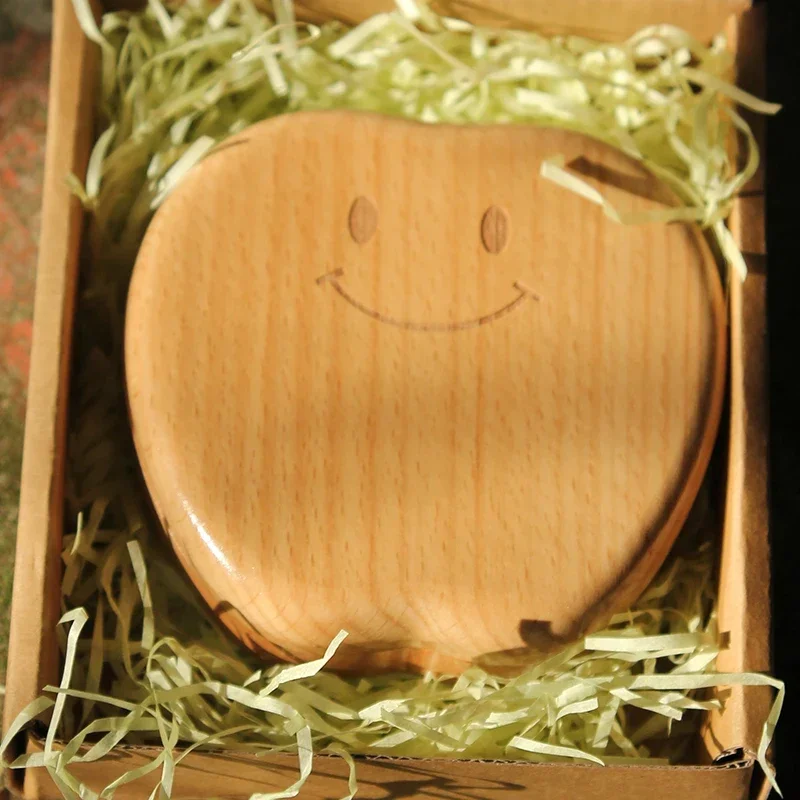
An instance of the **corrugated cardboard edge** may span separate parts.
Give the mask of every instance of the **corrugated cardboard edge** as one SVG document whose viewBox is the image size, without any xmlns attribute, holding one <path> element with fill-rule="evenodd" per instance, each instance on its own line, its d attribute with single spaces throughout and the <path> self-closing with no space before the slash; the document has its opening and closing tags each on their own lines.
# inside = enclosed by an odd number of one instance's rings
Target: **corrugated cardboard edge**
<svg viewBox="0 0 800 800">
<path fill-rule="evenodd" d="M 92 139 L 92 102 L 97 54 L 81 34 L 68 0 L 56 0 L 44 207 L 24 462 L 6 709 L 6 726 L 46 683 L 56 681 L 58 662 L 55 637 L 39 635 L 53 630 L 58 613 L 57 592 L 49 591 L 59 580 L 63 505 L 63 460 L 71 332 L 82 219 L 81 209 L 64 184 L 68 172 L 83 172 Z M 734 635 L 726 668 L 768 669 L 769 581 L 766 535 L 766 479 L 764 378 L 760 370 L 764 323 L 764 279 L 756 269 L 744 287 L 731 287 L 731 434 L 723 564 L 721 620 Z M 395 762 L 385 777 L 369 777 L 390 762 L 367 760 L 360 767 L 361 780 L 383 796 L 393 786 L 402 796 L 493 797 L 512 791 L 547 790 L 548 798 L 573 797 L 579 780 L 582 797 L 701 797 L 744 798 L 753 764 L 748 760 L 707 768 L 679 767 L 664 768 L 620 767 L 602 769 L 565 765 L 491 764 L 438 761 Z M 559 4 L 525 0 L 482 0 L 482 5 L 519 24 L 520 19 L 555 28 L 580 18 L 582 31 L 620 36 L 627 30 L 658 21 L 678 22 L 703 39 L 720 29 L 726 17 L 747 7 L 747 0 L 722 0 L 704 3 L 694 0 L 576 0 Z M 246 797 L 254 788 L 232 793 L 234 778 L 244 777 L 242 758 L 194 753 L 178 772 L 182 798 L 205 796 L 216 788 L 228 797 Z M 767 693 L 761 703 L 735 689 L 725 714 L 709 726 L 720 748 L 733 741 L 749 749 L 754 747 L 766 714 Z M 143 751 L 127 751 L 106 763 L 78 767 L 99 782 L 145 756 Z M 57 797 L 47 775 L 33 769 L 25 775 L 24 789 L 27 797 Z M 348 17 L 353 0 L 302 0 L 315 14 L 322 10 Z M 249 766 L 279 776 L 285 788 L 292 760 L 277 758 Z M 758 220 L 758 208 L 747 217 L 740 203 L 732 223 L 742 242 Z M 303 794 L 310 797 L 334 797 L 338 790 L 321 775 L 322 785 Z M 749 12 L 741 25 L 728 26 L 735 45 L 747 40 Z M 387 0 L 361 0 L 362 14 L 387 7 Z M 473 9 L 466 0 L 454 0 L 448 5 L 458 14 Z M 262 774 L 248 773 L 261 792 L 271 785 Z M 140 797 L 144 787 L 136 783 L 134 793 L 119 797 Z M 614 30 L 599 24 L 614 19 Z"/>
<path fill-rule="evenodd" d="M 540 797 L 549 800 L 640 800 L 645 797 L 649 800 L 744 800 L 747 796 L 753 762 L 738 759 L 723 767 L 600 767 L 591 765 L 372 758 L 360 760 L 358 767 L 359 800 L 383 800 L 387 798 L 436 798 L 440 800 L 499 800 L 512 797 Z M 207 800 L 211 795 L 217 800 L 245 800 L 254 792 L 279 792 L 295 781 L 298 771 L 297 758 L 281 756 L 265 759 L 227 753 L 191 753 L 176 772 L 172 800 Z M 347 795 L 347 766 L 341 759 L 325 755 L 315 757 L 313 770 L 300 796 L 305 800 L 333 800 Z M 159 751 L 154 748 L 130 748 L 114 754 L 113 761 L 75 766 L 73 772 L 97 791 L 121 773 L 150 761 Z M 32 771 L 26 782 L 26 796 L 47 800 L 60 800 L 60 796 L 43 770 Z M 140 800 L 150 794 L 160 775 L 160 770 L 115 791 L 115 800 Z M 41 744 L 31 741 L 31 750 L 40 749 Z"/>
</svg>

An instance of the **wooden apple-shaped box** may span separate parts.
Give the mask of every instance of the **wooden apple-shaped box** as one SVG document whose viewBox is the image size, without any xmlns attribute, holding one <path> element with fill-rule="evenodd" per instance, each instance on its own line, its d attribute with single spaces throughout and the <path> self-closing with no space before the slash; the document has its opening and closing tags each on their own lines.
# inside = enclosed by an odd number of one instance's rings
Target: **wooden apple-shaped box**
<svg viewBox="0 0 800 800">
<path fill-rule="evenodd" d="M 685 224 L 623 225 L 608 218 L 600 207 L 540 176 L 541 161 L 561 153 L 622 212 L 659 208 L 676 201 L 653 176 L 615 149 L 574 133 L 526 126 L 429 126 L 367 114 L 323 112 L 286 115 L 254 126 L 222 144 L 185 178 L 152 220 L 134 270 L 126 324 L 127 383 L 135 444 L 152 501 L 181 561 L 215 612 L 251 647 L 290 660 L 318 658 L 341 628 L 350 634 L 332 665 L 348 669 L 461 668 L 482 654 L 526 647 L 543 650 L 599 626 L 636 599 L 666 557 L 702 482 L 718 427 L 725 376 L 725 308 L 717 264 L 698 230 Z"/>
</svg>

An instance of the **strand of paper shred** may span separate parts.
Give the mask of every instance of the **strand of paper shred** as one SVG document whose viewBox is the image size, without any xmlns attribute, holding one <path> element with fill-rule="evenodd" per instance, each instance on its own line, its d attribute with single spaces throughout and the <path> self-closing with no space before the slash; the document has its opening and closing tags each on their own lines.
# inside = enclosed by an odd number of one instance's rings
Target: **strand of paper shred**
<svg viewBox="0 0 800 800">
<path fill-rule="evenodd" d="M 296 23 L 290 0 L 264 14 L 248 0 L 190 1 L 173 10 L 154 0 L 140 13 L 108 13 L 97 23 L 87 0 L 73 0 L 81 26 L 102 54 L 99 118 L 103 125 L 83 180 L 71 183 L 90 212 L 89 255 L 79 309 L 68 456 L 68 503 L 79 520 L 75 533 L 65 537 L 61 637 L 65 658 L 62 682 L 22 711 L 1 747 L 43 715 L 51 714 L 42 752 L 22 755 L 6 767 L 45 767 L 66 799 L 110 798 L 118 787 L 160 770 L 151 798 L 169 798 L 179 762 L 196 749 L 224 747 L 244 754 L 297 753 L 300 776 L 283 792 L 253 795 L 253 800 L 297 796 L 311 771 L 315 752 L 338 756 L 349 764 L 348 799 L 357 793 L 355 754 L 629 763 L 677 762 L 705 712 L 721 707 L 700 690 L 727 685 L 766 685 L 778 690 L 756 757 L 774 785 L 767 752 L 783 699 L 783 684 L 760 674 L 718 674 L 713 667 L 719 651 L 713 593 L 715 519 L 703 495 L 668 563 L 636 606 L 599 632 L 509 679 L 475 666 L 459 677 L 392 675 L 349 680 L 323 670 L 344 635 L 337 637 L 322 660 L 306 665 L 262 667 L 226 635 L 209 615 L 150 521 L 140 494 L 125 413 L 121 359 L 122 309 L 135 254 L 152 213 L 192 166 L 224 138 L 261 119 L 299 109 L 359 108 L 435 123 L 531 122 L 577 130 L 617 146 L 670 184 L 685 204 L 649 218 L 626 219 L 554 154 L 541 167 L 543 176 L 601 206 L 622 225 L 690 220 L 706 227 L 728 264 L 744 279 L 745 263 L 725 223 L 735 196 L 757 170 L 759 151 L 738 106 L 763 115 L 778 109 L 730 85 L 731 57 L 721 36 L 706 47 L 676 27 L 653 26 L 616 45 L 578 37 L 486 29 L 435 14 L 418 0 L 397 0 L 397 11 L 374 16 L 351 30 L 335 21 L 319 26 Z M 122 745 L 160 743 L 159 755 L 96 793 L 70 773 L 70 765 L 100 760 Z M 732 131 L 740 138 L 738 161 L 729 148 Z"/>
</svg>

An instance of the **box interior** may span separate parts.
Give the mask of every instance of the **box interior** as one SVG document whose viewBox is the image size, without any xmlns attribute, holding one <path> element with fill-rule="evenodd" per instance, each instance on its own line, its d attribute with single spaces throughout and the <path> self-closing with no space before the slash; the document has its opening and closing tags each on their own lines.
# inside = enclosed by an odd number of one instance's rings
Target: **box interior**
<svg viewBox="0 0 800 800">
<path fill-rule="evenodd" d="M 59 614 L 58 591 L 63 514 L 64 455 L 72 329 L 84 212 L 63 179 L 68 173 L 83 174 L 93 139 L 93 88 L 96 78 L 97 54 L 78 26 L 69 0 L 56 0 L 42 234 L 26 431 L 5 723 L 9 724 L 46 684 L 57 682 L 60 662 L 54 631 Z M 719 628 L 729 637 L 730 647 L 719 660 L 719 671 L 769 670 L 769 602 L 766 485 L 766 428 L 764 395 L 765 283 L 763 236 L 763 169 L 736 204 L 730 226 L 743 247 L 751 272 L 745 284 L 730 283 L 730 375 L 727 441 L 724 537 L 720 573 Z M 753 766 L 749 753 L 756 748 L 771 699 L 768 689 L 731 689 L 724 713 L 711 713 L 702 739 L 716 766 L 655 768 L 623 767 L 596 768 L 567 765 L 367 759 L 358 771 L 364 797 L 381 797 L 392 784 L 404 796 L 498 796 L 509 791 L 529 791 L 538 785 L 554 798 L 572 796 L 576 779 L 584 782 L 588 796 L 639 797 L 646 790 L 652 797 L 692 796 L 745 797 Z M 743 0 L 638 2 L 634 0 L 575 0 L 558 4 L 520 0 L 482 0 L 479 6 L 455 0 L 439 5 L 452 14 L 495 24 L 527 25 L 589 33 L 600 38 L 620 38 L 648 23 L 677 23 L 703 40 L 724 27 L 736 53 L 741 85 L 757 93 L 762 85 L 763 6 L 746 12 Z M 192 797 L 217 789 L 226 797 L 247 797 L 252 791 L 285 788 L 296 768 L 295 758 L 261 759 L 194 753 L 180 771 L 175 797 Z M 302 7 L 310 17 L 332 16 L 353 22 L 391 6 L 390 0 L 303 0 Z M 304 797 L 341 797 L 346 780 L 337 761 L 325 760 L 312 776 Z M 80 766 L 90 781 L 103 785 L 148 752 L 131 749 L 107 761 Z M 28 797 L 59 797 L 49 779 L 37 769 L 10 775 Z M 118 797 L 140 797 L 146 786 L 138 782 L 117 792 Z M 40 747 L 33 735 L 20 749 Z M 764 125 L 754 124 L 757 136 Z"/>
</svg>

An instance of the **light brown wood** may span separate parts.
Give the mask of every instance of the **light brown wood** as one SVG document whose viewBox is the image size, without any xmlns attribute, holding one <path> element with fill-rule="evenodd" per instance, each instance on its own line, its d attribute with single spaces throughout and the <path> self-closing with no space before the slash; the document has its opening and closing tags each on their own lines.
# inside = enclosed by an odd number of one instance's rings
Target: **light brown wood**
<svg viewBox="0 0 800 800">
<path fill-rule="evenodd" d="M 527 127 L 433 127 L 365 115 L 330 113 L 287 116 L 249 128 L 198 166 L 156 215 L 139 254 L 130 293 L 126 338 L 128 387 L 135 442 L 154 503 L 179 556 L 208 601 L 249 645 L 293 660 L 317 657 L 341 627 L 351 633 L 339 667 L 426 667 L 435 651 L 440 669 L 455 668 L 482 654 L 530 645 L 544 651 L 599 623 L 634 599 L 662 562 L 688 511 L 702 478 L 717 429 L 725 374 L 725 312 L 716 265 L 701 237 L 687 225 L 622 226 L 607 219 L 599 208 L 538 176 L 542 160 L 560 152 L 625 211 L 671 201 L 656 181 L 613 149 L 575 134 Z M 482 217 L 493 205 L 505 209 L 511 232 L 502 254 L 488 253 L 481 242 Z M 379 215 L 375 234 L 363 245 L 349 235 L 353 201 L 367 196 Z"/>
</svg>

